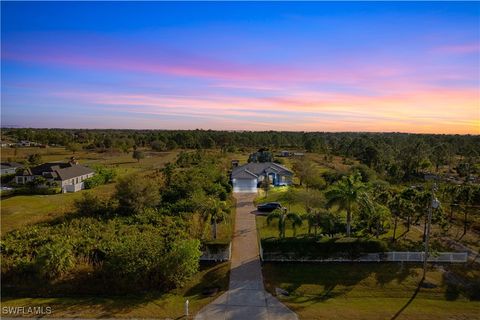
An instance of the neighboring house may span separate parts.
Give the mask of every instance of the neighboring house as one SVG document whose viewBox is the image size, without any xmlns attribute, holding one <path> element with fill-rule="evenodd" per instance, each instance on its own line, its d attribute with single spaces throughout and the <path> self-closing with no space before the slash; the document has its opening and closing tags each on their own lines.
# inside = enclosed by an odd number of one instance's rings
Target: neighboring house
<svg viewBox="0 0 480 320">
<path fill-rule="evenodd" d="M 0 173 L 1 175 L 8 174 L 15 174 L 17 170 L 23 168 L 23 165 L 18 163 L 12 162 L 9 162 L 5 163 L 1 163 L 0 166 Z"/>
<path fill-rule="evenodd" d="M 34 143 L 26 140 L 22 140 L 18 142 L 17 145 L 17 146 L 22 147 L 29 147 L 34 145 Z"/>
<path fill-rule="evenodd" d="M 283 166 L 273 162 L 257 163 L 252 162 L 239 166 L 232 169 L 231 178 L 234 192 L 257 192 L 257 189 L 263 180 L 268 176 L 270 181 L 274 186 L 291 185 L 292 183 L 293 172 Z"/>
<path fill-rule="evenodd" d="M 9 147 L 13 145 L 12 143 L 4 141 L 0 141 L 0 147 Z"/>
<path fill-rule="evenodd" d="M 24 170 L 14 178 L 17 184 L 24 184 L 34 180 L 37 177 L 43 177 L 48 181 L 57 183 L 59 187 L 61 187 L 63 193 L 68 192 L 75 192 L 84 189 L 84 180 L 93 176 L 94 174 L 94 170 L 84 166 L 73 163 L 47 163 Z"/>
</svg>

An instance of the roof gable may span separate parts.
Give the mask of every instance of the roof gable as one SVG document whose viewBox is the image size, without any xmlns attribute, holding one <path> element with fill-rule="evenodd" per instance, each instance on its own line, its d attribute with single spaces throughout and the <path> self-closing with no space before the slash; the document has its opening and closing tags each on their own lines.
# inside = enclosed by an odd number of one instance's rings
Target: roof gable
<svg viewBox="0 0 480 320">
<path fill-rule="evenodd" d="M 22 175 L 26 176 L 30 175 L 50 177 L 61 180 L 65 180 L 89 174 L 94 173 L 94 170 L 82 165 L 73 165 L 69 163 L 53 162 L 55 163 L 45 163 L 35 167 L 29 168 L 23 171 Z"/>
<path fill-rule="evenodd" d="M 257 177 L 261 175 L 264 175 L 268 173 L 273 172 L 284 175 L 292 175 L 294 173 L 287 168 L 278 164 L 272 162 L 260 163 L 256 163 L 252 162 L 237 167 L 232 170 L 232 178 L 238 179 L 243 178 L 252 178 L 252 176 Z"/>
</svg>

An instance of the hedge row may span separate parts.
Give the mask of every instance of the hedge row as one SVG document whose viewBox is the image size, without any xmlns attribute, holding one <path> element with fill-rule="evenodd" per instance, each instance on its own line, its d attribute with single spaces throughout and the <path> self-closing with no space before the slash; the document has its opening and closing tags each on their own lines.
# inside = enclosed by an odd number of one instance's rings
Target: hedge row
<svg viewBox="0 0 480 320">
<path fill-rule="evenodd" d="M 18 195 L 50 195 L 57 194 L 62 192 L 62 189 L 59 187 L 40 187 L 34 188 L 22 187 L 18 187 L 20 188 L 15 188 L 13 194 Z"/>
<path fill-rule="evenodd" d="M 354 259 L 368 253 L 377 253 L 387 251 L 387 245 L 384 241 L 378 240 L 372 240 L 353 238 L 327 239 L 305 238 L 287 238 L 285 239 L 271 238 L 261 240 L 264 255 L 282 256 L 290 258 L 307 259 L 316 259 L 343 258 Z"/>
</svg>

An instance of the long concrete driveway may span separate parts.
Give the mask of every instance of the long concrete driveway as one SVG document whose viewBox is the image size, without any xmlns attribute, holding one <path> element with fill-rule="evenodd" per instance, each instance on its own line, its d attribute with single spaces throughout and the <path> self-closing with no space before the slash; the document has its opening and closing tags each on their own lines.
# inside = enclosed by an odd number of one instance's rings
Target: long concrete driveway
<svg viewBox="0 0 480 320">
<path fill-rule="evenodd" d="M 237 201 L 235 223 L 235 230 L 233 240 L 229 290 L 198 312 L 194 319 L 199 320 L 294 320 L 298 319 L 294 313 L 264 289 L 256 230 L 255 215 L 251 212 L 255 210 L 253 203 L 256 194 L 235 193 L 235 197 Z"/>
</svg>

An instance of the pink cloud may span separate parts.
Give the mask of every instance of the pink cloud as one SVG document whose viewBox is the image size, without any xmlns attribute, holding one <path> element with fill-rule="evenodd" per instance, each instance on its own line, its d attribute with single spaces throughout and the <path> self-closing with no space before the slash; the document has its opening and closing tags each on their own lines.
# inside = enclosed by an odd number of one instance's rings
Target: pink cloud
<svg viewBox="0 0 480 320">
<path fill-rule="evenodd" d="M 210 119 L 219 123 L 232 123 L 248 117 L 252 127 L 257 123 L 265 129 L 274 129 L 279 127 L 290 130 L 321 130 L 321 127 L 314 129 L 319 124 L 331 123 L 327 130 L 342 131 L 346 124 L 354 131 L 366 130 L 371 131 L 410 131 L 414 128 L 423 132 L 438 132 L 479 133 L 479 93 L 475 90 L 458 90 L 438 88 L 425 91 L 415 91 L 399 94 L 388 94 L 381 96 L 368 96 L 333 93 L 323 93 L 302 91 L 289 94 L 263 98 L 210 94 L 188 97 L 153 94 L 145 94 L 66 92 L 58 94 L 64 97 L 69 97 L 74 101 L 81 100 L 90 105 L 96 105 L 101 109 L 111 113 L 120 112 L 135 115 L 194 117 L 206 120 Z"/>
<path fill-rule="evenodd" d="M 443 53 L 463 54 L 476 53 L 480 53 L 480 43 L 469 43 L 465 44 L 461 44 L 444 46 L 436 48 L 435 51 Z"/>
</svg>

